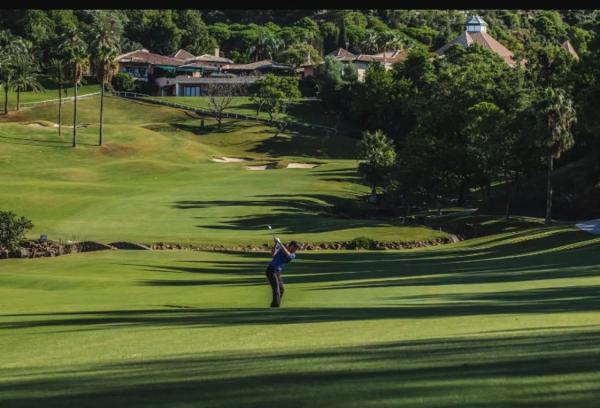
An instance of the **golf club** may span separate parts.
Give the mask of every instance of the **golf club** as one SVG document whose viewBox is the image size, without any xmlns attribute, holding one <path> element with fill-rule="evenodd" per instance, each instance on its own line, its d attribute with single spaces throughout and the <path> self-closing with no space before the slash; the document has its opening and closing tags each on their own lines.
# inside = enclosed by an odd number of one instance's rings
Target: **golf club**
<svg viewBox="0 0 600 408">
<path fill-rule="evenodd" d="M 273 233 L 273 238 L 276 243 L 275 250 L 276 253 L 280 248 L 279 245 L 279 243 L 277 243 L 275 235 Z M 267 225 L 268 229 L 271 230 L 272 230 L 272 229 L 271 225 Z"/>
</svg>

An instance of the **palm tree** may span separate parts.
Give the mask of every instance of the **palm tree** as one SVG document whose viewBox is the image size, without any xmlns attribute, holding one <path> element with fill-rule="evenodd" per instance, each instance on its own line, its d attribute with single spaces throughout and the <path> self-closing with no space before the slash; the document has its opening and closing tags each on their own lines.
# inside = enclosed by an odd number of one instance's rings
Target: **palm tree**
<svg viewBox="0 0 600 408">
<path fill-rule="evenodd" d="M 70 66 L 70 73 L 72 77 L 74 86 L 74 99 L 73 122 L 73 147 L 77 147 L 77 85 L 81 80 L 83 73 L 89 66 L 89 56 L 87 52 L 87 45 L 79 36 L 75 31 L 67 33 L 60 46 L 61 50 L 64 54 L 66 59 Z"/>
<path fill-rule="evenodd" d="M 384 53 L 388 50 L 397 51 L 395 50 L 400 50 L 404 48 L 404 43 L 400 37 L 395 34 L 392 34 L 388 39 L 387 37 L 384 43 Z"/>
<path fill-rule="evenodd" d="M 361 51 L 366 54 L 371 54 L 379 52 L 379 46 L 378 44 L 380 37 L 376 31 L 372 30 L 367 30 L 365 35 L 363 39 L 360 44 Z"/>
<path fill-rule="evenodd" d="M 260 57 L 267 55 L 271 59 L 273 59 L 273 55 L 283 48 L 284 44 L 282 39 L 277 36 L 277 35 L 266 29 L 262 29 L 258 35 L 256 44 L 253 48 L 255 51 L 255 61 L 258 61 Z"/>
<path fill-rule="evenodd" d="M 98 67 L 98 76 L 101 83 L 100 114 L 99 141 L 99 146 L 102 146 L 103 142 L 103 126 L 104 104 L 104 92 L 106 84 L 110 82 L 115 69 L 115 59 L 118 54 L 118 47 L 116 38 L 110 30 L 102 29 L 98 35 L 94 43 L 95 56 Z"/>
<path fill-rule="evenodd" d="M 7 115 L 8 113 L 8 93 L 11 87 L 12 81 L 13 69 L 12 60 L 8 54 L 7 50 L 0 50 L 0 84 L 4 91 L 4 114 Z"/>
<path fill-rule="evenodd" d="M 6 30 L 0 32 L 0 83 L 4 91 L 4 115 L 8 114 L 8 93 L 12 87 L 12 81 L 14 74 L 14 57 L 18 52 L 18 46 L 22 43 L 16 39 L 16 37 Z"/>
<path fill-rule="evenodd" d="M 15 55 L 13 60 L 14 64 L 14 68 L 12 78 L 12 88 L 16 91 L 17 97 L 16 111 L 20 110 L 20 96 L 21 92 L 29 90 L 36 92 L 45 90 L 39 81 L 39 76 L 37 67 L 31 57 L 31 53 L 19 53 Z"/>
<path fill-rule="evenodd" d="M 549 225 L 551 221 L 552 192 L 552 179 L 554 168 L 554 159 L 558 159 L 565 152 L 571 149 L 574 144 L 574 140 L 571 130 L 572 125 L 576 123 L 576 114 L 572 101 L 562 89 L 546 88 L 543 97 L 538 106 L 537 125 L 541 138 L 541 144 L 548 163 L 546 204 L 546 211 L 545 224 Z"/>
<path fill-rule="evenodd" d="M 58 132 L 60 137 L 62 137 L 62 122 L 61 118 L 62 110 L 62 92 L 63 84 L 65 77 L 65 66 L 63 62 L 60 58 L 54 58 L 49 61 L 48 70 L 49 75 L 52 81 L 58 85 L 59 106 L 58 111 Z"/>
</svg>

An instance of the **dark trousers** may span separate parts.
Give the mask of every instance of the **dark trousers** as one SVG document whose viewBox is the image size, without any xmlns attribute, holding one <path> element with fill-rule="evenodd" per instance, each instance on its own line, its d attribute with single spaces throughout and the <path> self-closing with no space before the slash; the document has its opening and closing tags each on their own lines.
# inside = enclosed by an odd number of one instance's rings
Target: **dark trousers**
<svg viewBox="0 0 600 408">
<path fill-rule="evenodd" d="M 268 266 L 266 270 L 266 276 L 271 286 L 272 290 L 272 298 L 271 307 L 280 307 L 281 302 L 284 292 L 284 288 L 283 281 L 281 277 L 281 274 L 276 271 L 274 267 Z"/>
</svg>

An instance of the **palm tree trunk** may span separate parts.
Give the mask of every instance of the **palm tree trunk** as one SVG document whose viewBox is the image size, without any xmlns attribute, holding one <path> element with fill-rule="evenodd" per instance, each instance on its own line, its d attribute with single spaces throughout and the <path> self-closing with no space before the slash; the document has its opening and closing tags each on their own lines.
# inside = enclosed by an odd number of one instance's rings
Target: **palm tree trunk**
<svg viewBox="0 0 600 408">
<path fill-rule="evenodd" d="M 62 122 L 61 118 L 62 110 L 62 83 L 60 80 L 59 87 L 58 89 L 59 97 L 58 120 L 58 129 L 59 137 L 63 138 L 62 137 Z"/>
<path fill-rule="evenodd" d="M 462 179 L 459 189 L 458 205 L 462 207 L 463 206 L 464 206 L 465 201 L 466 185 L 466 181 Z"/>
<path fill-rule="evenodd" d="M 5 93 L 4 110 L 4 114 L 7 115 L 8 111 L 8 86 L 5 85 L 4 88 Z"/>
<path fill-rule="evenodd" d="M 550 225 L 551 219 L 552 195 L 553 194 L 552 187 L 553 162 L 553 156 L 549 154 L 548 161 L 548 168 L 547 187 L 546 208 L 546 212 L 545 225 Z"/>
<path fill-rule="evenodd" d="M 99 146 L 103 146 L 103 112 L 104 92 L 104 83 L 102 83 L 101 86 L 101 93 L 100 114 L 100 119 L 99 138 Z"/>
<path fill-rule="evenodd" d="M 20 107 L 20 91 L 19 89 L 15 90 L 17 91 L 17 105 L 16 110 L 19 111 Z"/>
<path fill-rule="evenodd" d="M 76 148 L 77 144 L 77 93 L 77 83 L 75 80 L 74 85 L 74 100 L 73 121 L 73 138 L 72 147 Z"/>
<path fill-rule="evenodd" d="M 506 198 L 505 213 L 505 217 L 506 221 L 508 221 L 510 217 L 510 205 L 512 197 L 513 185 L 513 184 L 509 178 L 507 173 L 505 170 L 505 174 L 504 174 L 506 182 Z"/>
</svg>

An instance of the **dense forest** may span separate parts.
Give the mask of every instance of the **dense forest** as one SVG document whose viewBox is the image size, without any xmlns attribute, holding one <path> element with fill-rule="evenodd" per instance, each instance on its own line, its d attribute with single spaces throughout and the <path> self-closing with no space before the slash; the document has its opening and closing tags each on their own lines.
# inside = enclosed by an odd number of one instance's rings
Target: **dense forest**
<svg viewBox="0 0 600 408">
<path fill-rule="evenodd" d="M 479 14 L 489 23 L 489 33 L 514 52 L 524 52 L 534 44 L 549 40 L 570 40 L 579 52 L 585 52 L 591 39 L 599 11 L 575 10 L 558 11 L 477 10 L 209 10 L 1 10 L 0 15 L 0 27 L 31 41 L 35 52 L 41 60 L 48 57 L 63 34 L 77 28 L 88 41 L 92 40 L 99 25 L 109 25 L 119 35 L 121 53 L 144 47 L 154 53 L 169 55 L 183 48 L 196 55 L 213 51 L 218 45 L 226 56 L 239 63 L 249 62 L 269 56 L 282 62 L 293 62 L 298 55 L 305 56 L 307 50 L 323 55 L 341 46 L 355 53 L 370 53 L 379 51 L 388 43 L 394 43 L 405 48 L 424 47 L 433 50 L 451 40 L 463 30 L 467 15 Z"/>
<path fill-rule="evenodd" d="M 301 64 L 308 54 L 314 62 L 322 62 L 311 85 L 328 112 L 352 128 L 357 135 L 364 131 L 362 174 L 375 193 L 382 192 L 381 205 L 408 212 L 416 203 L 434 203 L 452 199 L 464 206 L 473 191 L 487 210 L 543 215 L 545 195 L 551 190 L 547 177 L 554 181 L 554 214 L 560 218 L 600 216 L 600 115 L 596 114 L 600 93 L 600 11 L 587 10 L 156 10 L 1 10 L 0 28 L 29 42 L 31 55 L 43 66 L 56 57 L 65 36 L 75 31 L 85 43 L 94 43 L 100 27 L 111 29 L 121 53 L 141 48 L 167 56 L 183 48 L 196 55 L 213 52 L 215 47 L 239 64 L 268 58 L 291 64 Z M 481 15 L 489 25 L 488 33 L 513 52 L 519 63 L 517 68 L 508 67 L 499 56 L 479 46 L 452 49 L 442 58 L 434 58 L 432 51 L 454 39 L 463 30 L 468 15 Z M 375 63 L 370 66 L 364 82 L 358 82 L 355 71 L 324 55 L 341 46 L 354 53 L 374 53 L 392 49 L 404 49 L 409 57 L 390 71 Z M 561 45 L 568 39 L 580 56 L 574 59 Z"/>
</svg>

